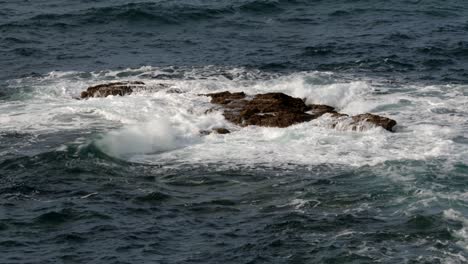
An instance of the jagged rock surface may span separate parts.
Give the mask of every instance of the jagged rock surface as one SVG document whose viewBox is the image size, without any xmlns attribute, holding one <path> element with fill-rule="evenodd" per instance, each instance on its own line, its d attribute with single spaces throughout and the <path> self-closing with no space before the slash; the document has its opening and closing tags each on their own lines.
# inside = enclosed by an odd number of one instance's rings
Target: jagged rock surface
<svg viewBox="0 0 468 264">
<path fill-rule="evenodd" d="M 326 105 L 306 105 L 302 99 L 292 97 L 282 93 L 274 93 L 258 94 L 251 97 L 242 92 L 233 93 L 226 91 L 224 92 L 205 94 L 211 98 L 211 103 L 222 106 L 224 117 L 229 121 L 238 125 L 243 126 L 253 125 L 271 127 L 287 127 L 294 124 L 310 121 L 327 113 L 335 118 L 348 117 L 348 115 L 337 112 L 333 107 Z M 391 131 L 396 124 L 394 120 L 384 117 L 367 113 L 351 117 L 352 119 L 352 125 L 357 126 L 359 123 L 366 122 L 382 127 L 387 130 Z"/>
<path fill-rule="evenodd" d="M 146 84 L 140 81 L 130 81 L 128 82 L 116 82 L 104 84 L 97 85 L 89 87 L 87 90 L 82 92 L 80 97 L 83 99 L 93 97 L 106 97 L 110 95 L 117 96 L 117 95 L 121 96 L 131 94 L 135 88 L 142 87 Z"/>
</svg>

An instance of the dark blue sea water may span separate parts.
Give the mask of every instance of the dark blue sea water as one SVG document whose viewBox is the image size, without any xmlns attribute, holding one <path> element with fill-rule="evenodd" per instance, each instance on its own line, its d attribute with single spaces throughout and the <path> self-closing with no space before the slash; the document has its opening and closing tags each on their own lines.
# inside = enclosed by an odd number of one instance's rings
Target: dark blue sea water
<svg viewBox="0 0 468 264">
<path fill-rule="evenodd" d="M 468 2 L 461 0 L 339 0 L 333 1 L 309 0 L 160 1 L 138 0 L 0 0 L 0 263 L 468 263 Z M 198 94 L 226 90 L 253 93 L 277 91 L 305 99 L 310 103 L 328 104 L 347 114 L 371 112 L 393 118 L 399 123 L 393 133 L 375 127 L 356 132 L 342 124 L 333 129 L 326 117 L 286 128 L 238 127 L 227 122 L 219 111 L 208 112 L 210 101 Z M 151 85 L 161 83 L 171 85 L 172 89 L 136 92 L 129 96 L 75 100 L 89 85 L 122 80 L 139 80 Z M 232 134 L 200 136 L 200 131 L 222 126 L 231 129 Z"/>
<path fill-rule="evenodd" d="M 468 36 L 468 10 L 465 0 L 440 1 L 422 0 L 361 1 L 356 0 L 322 1 L 266 1 L 241 0 L 231 1 L 197 1 L 177 0 L 173 1 L 85 0 L 76 1 L 42 0 L 29 1 L 15 0 L 2 0 L 0 12 L 0 38 L 2 78 L 46 73 L 52 70 L 75 70 L 90 71 L 145 66 L 203 66 L 207 65 L 244 66 L 269 70 L 311 70 L 334 71 L 385 75 L 393 79 L 429 80 L 452 82 L 463 82 L 467 80 Z"/>
</svg>

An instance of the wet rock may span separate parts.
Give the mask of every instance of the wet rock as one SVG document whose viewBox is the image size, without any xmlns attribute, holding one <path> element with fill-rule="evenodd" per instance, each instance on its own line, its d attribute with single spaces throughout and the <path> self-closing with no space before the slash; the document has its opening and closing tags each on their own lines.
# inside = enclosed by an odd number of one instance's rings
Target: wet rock
<svg viewBox="0 0 468 264">
<path fill-rule="evenodd" d="M 226 91 L 224 92 L 207 94 L 207 96 L 209 96 L 212 98 L 211 103 L 224 105 L 228 104 L 234 100 L 237 100 L 245 98 L 246 96 L 244 92 L 233 93 Z"/>
<path fill-rule="evenodd" d="M 255 108 L 264 113 L 268 112 L 283 111 L 296 111 L 303 112 L 309 109 L 309 107 L 307 107 L 302 99 L 292 97 L 287 95 L 283 93 L 267 93 L 265 94 L 258 94 L 252 99 L 254 100 L 249 101 L 249 107 Z"/>
<path fill-rule="evenodd" d="M 384 128 L 385 129 L 389 131 L 392 131 L 393 127 L 397 124 L 396 121 L 389 118 L 384 117 L 368 113 L 363 114 L 357 115 L 352 117 L 353 122 L 351 124 L 356 125 L 363 122 L 367 122 Z"/>
<path fill-rule="evenodd" d="M 212 133 L 223 134 L 228 134 L 231 132 L 228 129 L 224 128 L 214 128 L 210 131 L 211 130 L 201 130 L 199 133 L 202 135 L 208 135 Z"/>
<path fill-rule="evenodd" d="M 226 91 L 224 92 L 205 94 L 207 96 L 211 97 L 211 103 L 219 105 L 223 111 L 224 117 L 229 121 L 238 125 L 243 126 L 253 125 L 271 127 L 287 127 L 294 124 L 305 122 L 315 119 L 327 113 L 338 120 L 342 118 L 347 118 L 348 115 L 337 112 L 333 107 L 326 105 L 306 105 L 302 99 L 289 96 L 283 93 L 274 93 L 258 94 L 254 96 L 247 96 L 244 92 L 233 93 Z M 367 122 L 384 128 L 391 131 L 396 122 L 391 119 L 368 113 L 351 117 L 353 126 L 363 122 Z"/>
<path fill-rule="evenodd" d="M 169 88 L 171 89 L 167 89 L 166 92 L 170 94 L 180 94 L 184 93 L 181 89 L 175 88 Z"/>
<path fill-rule="evenodd" d="M 213 131 L 219 134 L 229 134 L 230 132 L 228 129 L 224 128 L 214 128 Z"/>
<path fill-rule="evenodd" d="M 158 84 L 153 84 L 149 85 L 147 84 L 135 86 L 134 85 L 133 90 L 134 92 L 139 91 L 153 92 L 157 92 L 162 90 L 166 90 L 166 93 L 172 93 L 176 94 L 183 93 L 183 91 L 177 88 L 173 88 L 173 86 L 172 84 L 162 83 L 156 83 Z"/>
<path fill-rule="evenodd" d="M 327 105 L 308 105 L 308 113 L 314 116 L 314 118 L 317 118 L 326 113 L 336 114 L 340 114 L 335 111 L 335 108 Z"/>
<path fill-rule="evenodd" d="M 208 130 L 200 130 L 199 133 L 200 135 L 204 136 L 208 135 L 212 133 L 212 131 Z"/>
<path fill-rule="evenodd" d="M 243 126 L 254 125 L 272 127 L 286 127 L 298 123 L 309 121 L 313 119 L 314 115 L 304 113 L 311 108 L 306 106 L 303 100 L 286 95 L 282 93 L 274 93 L 258 94 L 249 100 L 243 91 L 239 93 L 222 92 L 218 93 L 206 94 L 212 98 L 211 103 L 222 105 L 224 108 L 224 115 L 226 119 L 236 124 Z"/>
<path fill-rule="evenodd" d="M 132 93 L 134 89 L 140 87 L 144 87 L 144 83 L 140 81 L 130 81 L 126 82 L 116 82 L 98 85 L 87 88 L 87 90 L 82 92 L 80 97 L 83 99 L 93 97 L 106 97 L 110 95 L 117 96 L 117 95 L 121 96 Z"/>
</svg>

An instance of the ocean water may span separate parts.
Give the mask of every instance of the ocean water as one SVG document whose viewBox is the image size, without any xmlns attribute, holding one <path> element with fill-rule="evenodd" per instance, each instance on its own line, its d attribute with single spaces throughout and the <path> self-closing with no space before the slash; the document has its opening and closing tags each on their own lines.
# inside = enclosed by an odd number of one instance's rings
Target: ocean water
<svg viewBox="0 0 468 264">
<path fill-rule="evenodd" d="M 397 0 L 276 1 L 260 0 L 210 1 L 52 0 L 0 0 L 0 263 L 448 263 L 468 263 L 468 5 L 465 1 Z M 371 112 L 397 120 L 394 134 L 379 128 L 368 127 L 357 133 L 343 123 L 332 129 L 329 116 L 286 128 L 238 127 L 226 121 L 220 111 L 210 111 L 210 99 L 199 94 L 226 90 L 253 93 L 280 92 L 306 99 L 307 103 L 328 104 L 347 114 Z M 76 100 L 89 85 L 122 80 L 140 80 L 152 87 L 164 82 L 172 87 L 137 91 L 127 96 Z M 200 131 L 225 126 L 231 134 L 200 136 Z"/>
</svg>

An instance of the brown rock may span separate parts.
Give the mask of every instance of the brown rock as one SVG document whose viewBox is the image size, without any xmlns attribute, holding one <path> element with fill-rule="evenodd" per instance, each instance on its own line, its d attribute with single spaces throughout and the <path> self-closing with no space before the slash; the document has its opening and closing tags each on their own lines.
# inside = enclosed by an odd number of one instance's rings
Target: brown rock
<svg viewBox="0 0 468 264">
<path fill-rule="evenodd" d="M 315 117 L 313 118 L 317 118 L 326 113 L 330 113 L 334 114 L 338 112 L 335 111 L 335 108 L 327 105 L 308 105 L 308 113 L 312 114 Z"/>
<path fill-rule="evenodd" d="M 287 127 L 294 124 L 310 121 L 315 118 L 313 116 L 305 113 L 297 112 L 279 111 L 279 112 L 255 114 L 247 117 L 242 117 L 243 121 L 242 126 L 253 125 L 269 127 Z"/>
<path fill-rule="evenodd" d="M 204 94 L 212 98 L 211 103 L 224 105 L 229 103 L 234 100 L 237 100 L 245 98 L 245 96 L 246 96 L 244 92 L 232 93 L 231 93 L 227 91 L 223 92 L 217 93 Z"/>
<path fill-rule="evenodd" d="M 134 88 L 140 87 L 146 85 L 142 82 L 138 81 L 131 81 L 127 82 L 118 82 L 103 84 L 98 85 L 89 87 L 87 90 L 81 93 L 81 98 L 100 97 L 106 97 L 110 95 L 118 96 L 117 95 L 121 96 L 132 93 Z"/>
<path fill-rule="evenodd" d="M 250 99 L 244 92 L 236 93 L 231 93 L 225 92 L 206 94 L 212 98 L 211 102 L 222 106 L 224 117 L 229 121 L 238 125 L 243 126 L 253 125 L 271 127 L 285 127 L 302 122 L 306 122 L 319 117 L 327 112 L 338 121 L 341 118 L 349 116 L 338 112 L 332 107 L 327 105 L 306 105 L 302 99 L 289 96 L 283 93 L 274 93 L 258 94 Z M 384 128 L 391 131 L 396 122 L 391 119 L 371 114 L 363 114 L 361 115 L 353 116 L 351 125 L 355 127 L 361 122 L 368 122 Z"/>
<path fill-rule="evenodd" d="M 273 127 L 286 127 L 294 124 L 312 120 L 314 116 L 304 112 L 309 109 L 301 99 L 292 97 L 282 93 L 274 93 L 258 94 L 250 100 L 245 99 L 246 95 L 242 92 L 240 93 L 220 92 L 222 93 L 206 94 L 212 98 L 211 103 L 222 105 L 224 108 L 224 115 L 226 119 L 234 123 L 242 126 L 255 125 Z"/>
<path fill-rule="evenodd" d="M 283 93 L 268 93 L 264 94 L 258 94 L 248 103 L 247 108 L 253 108 L 258 109 L 261 113 L 265 113 L 282 111 L 295 112 L 305 112 L 308 108 L 302 99 L 292 97 L 287 95 Z"/>
<path fill-rule="evenodd" d="M 308 105 L 308 107 L 309 111 L 318 112 L 322 112 L 326 113 L 328 112 L 332 112 L 336 109 L 334 107 L 326 105 L 312 104 L 313 105 Z"/>
<path fill-rule="evenodd" d="M 230 132 L 228 129 L 224 128 L 214 128 L 213 131 L 219 134 L 229 134 Z"/>
<path fill-rule="evenodd" d="M 356 125 L 361 122 L 366 122 L 382 127 L 388 131 L 392 131 L 392 128 L 397 124 L 396 121 L 388 118 L 368 113 L 363 114 L 357 115 L 352 117 L 353 121 L 352 125 Z"/>
</svg>

